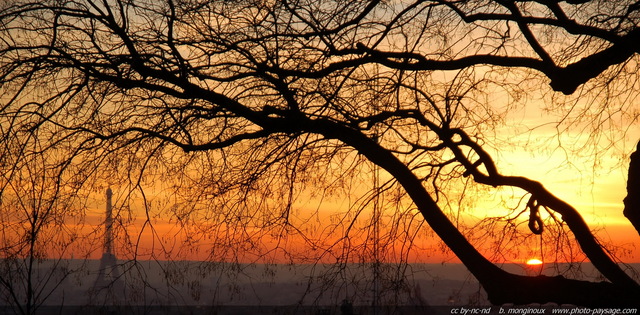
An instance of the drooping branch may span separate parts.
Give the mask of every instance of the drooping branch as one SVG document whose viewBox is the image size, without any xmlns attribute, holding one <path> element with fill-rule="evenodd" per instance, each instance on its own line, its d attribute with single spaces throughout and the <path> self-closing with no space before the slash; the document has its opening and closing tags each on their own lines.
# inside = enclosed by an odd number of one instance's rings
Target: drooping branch
<svg viewBox="0 0 640 315">
<path fill-rule="evenodd" d="M 542 233 L 542 225 L 537 213 L 538 207 L 546 207 L 560 214 L 574 234 L 584 252 L 598 270 L 608 279 L 614 283 L 628 288 L 633 292 L 640 294 L 640 285 L 621 269 L 611 258 L 596 239 L 582 217 L 575 208 L 557 197 L 547 190 L 541 183 L 524 177 L 512 176 L 505 176 L 500 174 L 491 156 L 477 143 L 470 138 L 464 130 L 439 127 L 428 120 L 417 111 L 404 111 L 396 113 L 406 118 L 411 117 L 419 121 L 423 125 L 436 132 L 445 145 L 451 150 L 456 158 L 466 169 L 465 175 L 472 175 L 476 182 L 492 186 L 508 186 L 521 188 L 531 194 L 531 198 L 527 205 L 531 210 L 530 225 L 533 233 Z M 478 157 L 477 161 L 471 161 L 463 150 L 465 146 L 471 148 Z"/>
<path fill-rule="evenodd" d="M 358 130 L 322 118 L 310 119 L 298 113 L 289 113 L 289 115 L 276 118 L 265 116 L 252 116 L 251 120 L 266 130 L 288 133 L 295 129 L 301 132 L 308 132 L 321 135 L 328 139 L 336 139 L 354 148 L 372 162 L 391 174 L 403 187 L 433 230 L 463 263 L 478 280 L 486 291 L 491 302 L 495 304 L 514 303 L 518 304 L 541 303 L 567 303 L 595 307 L 611 305 L 637 305 L 636 299 L 640 291 L 635 282 L 616 273 L 615 269 L 609 272 L 603 272 L 612 282 L 591 282 L 568 279 L 561 276 L 553 277 L 540 276 L 536 277 L 521 276 L 508 273 L 485 258 L 465 237 L 442 211 L 413 172 L 391 152 Z M 230 108 L 241 108 L 242 104 L 227 99 Z M 401 112 L 400 116 L 415 117 L 415 111 Z M 198 94 L 207 99 L 208 92 L 201 90 Z M 537 199 L 540 205 L 548 204 Z M 588 237 L 594 238 L 587 229 Z M 519 289 L 505 290 L 505 287 Z M 237 112 L 241 117 L 243 111 Z M 215 94 L 213 99 L 219 98 Z"/>
<path fill-rule="evenodd" d="M 491 157 L 480 145 L 475 142 L 462 130 L 455 130 L 455 135 L 460 137 L 460 141 L 454 141 L 450 138 L 443 138 L 443 140 L 461 163 L 473 177 L 476 182 L 492 186 L 508 186 L 520 188 L 530 193 L 538 206 L 544 206 L 560 214 L 576 237 L 576 239 L 584 252 L 598 270 L 608 279 L 614 283 L 627 287 L 640 295 L 640 285 L 621 269 L 610 257 L 595 238 L 584 220 L 577 210 L 548 191 L 541 183 L 524 177 L 514 176 L 505 176 L 499 173 Z M 480 164 L 484 166 L 487 172 L 480 171 L 478 163 L 469 161 L 466 154 L 462 151 L 461 146 L 469 146 L 477 154 Z M 448 133 L 441 132 L 441 137 Z"/>
<path fill-rule="evenodd" d="M 317 119 L 308 121 L 305 125 L 309 130 L 329 138 L 338 139 L 353 147 L 371 161 L 391 174 L 404 188 L 434 231 L 456 255 L 478 280 L 486 291 L 490 301 L 494 304 L 512 303 L 517 304 L 546 303 L 571 304 L 594 307 L 611 306 L 636 306 L 640 303 L 637 299 L 640 289 L 632 280 L 633 284 L 623 281 L 611 283 L 607 282 L 591 282 L 568 279 L 561 276 L 551 277 L 543 276 L 531 277 L 511 274 L 499 268 L 484 257 L 464 236 L 446 216 L 422 185 L 421 181 L 400 161 L 390 152 L 372 140 L 356 130 L 324 120 Z"/>
</svg>

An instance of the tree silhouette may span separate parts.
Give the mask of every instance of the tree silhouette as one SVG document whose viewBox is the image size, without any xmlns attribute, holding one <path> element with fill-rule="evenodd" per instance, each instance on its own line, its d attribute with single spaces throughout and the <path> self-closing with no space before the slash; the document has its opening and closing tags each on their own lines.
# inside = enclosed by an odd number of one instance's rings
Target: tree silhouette
<svg viewBox="0 0 640 315">
<path fill-rule="evenodd" d="M 0 297 L 4 305 L 10 305 L 17 314 L 36 314 L 46 300 L 64 298 L 63 287 L 71 283 L 73 276 L 78 274 L 85 266 L 81 263 L 72 264 L 66 259 L 87 236 L 82 230 L 84 219 L 79 206 L 82 198 L 73 193 L 71 182 L 62 183 L 60 177 L 66 166 L 57 164 L 55 158 L 40 150 L 37 132 L 32 132 L 33 141 L 17 142 L 4 138 L 2 152 L 4 161 L 0 194 L 0 216 L 2 239 L 0 247 Z M 20 150 L 25 154 L 15 154 Z"/>
<path fill-rule="evenodd" d="M 631 1 L 409 1 L 400 3 L 377 1 L 229 1 L 169 0 L 154 2 L 114 0 L 94 1 L 20 1 L 4 3 L 0 12 L 0 66 L 2 139 L 22 143 L 47 140 L 34 152 L 6 146 L 2 155 L 49 154 L 61 158 L 59 162 L 88 170 L 87 179 L 108 165 L 137 188 L 145 176 L 174 180 L 185 195 L 174 214 L 182 223 L 200 215 L 217 226 L 229 251 L 244 251 L 262 234 L 245 227 L 257 219 L 267 231 L 303 234 L 290 218 L 301 187 L 347 188 L 352 175 L 366 171 L 359 161 L 367 161 L 391 177 L 381 188 L 397 190 L 399 203 L 410 201 L 435 233 L 481 283 L 492 303 L 568 303 L 588 306 L 637 304 L 640 287 L 615 261 L 594 236 L 577 209 L 554 196 L 541 183 L 524 177 L 502 175 L 486 148 L 509 112 L 508 99 L 503 109 L 493 106 L 493 92 L 508 93 L 517 100 L 538 92 L 563 103 L 559 93 L 575 96 L 606 108 L 618 99 L 621 113 L 637 119 L 625 97 L 633 93 L 639 40 L 638 5 Z M 593 282 L 557 277 L 515 275 L 502 270 L 478 250 L 444 209 L 455 185 L 474 182 L 478 185 L 516 187 L 526 192 L 526 222 L 532 234 L 554 238 L 570 229 L 582 251 L 608 281 Z M 206 201 L 215 211 L 204 212 L 197 204 Z M 249 239 L 245 249 L 232 241 L 237 239 Z M 593 118 L 594 126 L 607 119 L 604 114 Z M 66 181 L 76 175 L 68 171 L 58 176 Z M 10 172 L 11 164 L 3 161 L 3 173 Z M 541 211 L 550 213 L 549 219 L 542 219 Z M 637 216 L 627 215 L 637 227 Z M 228 233 L 238 226 L 239 235 Z"/>
</svg>

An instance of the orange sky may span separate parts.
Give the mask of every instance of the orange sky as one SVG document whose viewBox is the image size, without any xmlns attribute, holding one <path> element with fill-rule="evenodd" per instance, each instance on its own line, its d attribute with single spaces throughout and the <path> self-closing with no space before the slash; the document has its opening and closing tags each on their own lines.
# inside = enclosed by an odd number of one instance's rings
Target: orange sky
<svg viewBox="0 0 640 315">
<path fill-rule="evenodd" d="M 622 215 L 622 200 L 626 193 L 626 168 L 609 170 L 608 166 L 619 162 L 615 156 L 604 156 L 601 161 L 603 165 L 595 171 L 588 164 L 593 162 L 587 160 L 580 164 L 580 159 L 573 160 L 574 167 L 558 169 L 558 165 L 563 165 L 563 157 L 557 154 L 543 155 L 515 149 L 508 152 L 501 152 L 498 164 L 504 174 L 521 175 L 540 181 L 552 192 L 577 208 L 591 227 L 598 230 L 597 235 L 606 243 L 611 242 L 625 250 L 617 252 L 625 262 L 640 262 L 640 256 L 635 247 L 638 235 Z M 214 241 L 212 235 L 191 241 L 188 246 L 184 246 L 186 233 L 177 226 L 175 221 L 169 222 L 161 217 L 151 218 L 152 225 L 146 224 L 144 216 L 138 215 L 127 227 L 131 242 L 138 244 L 138 248 L 119 249 L 121 256 L 131 256 L 134 251 L 144 260 L 153 249 L 157 259 L 214 259 L 238 257 L 247 261 L 259 261 L 260 257 L 251 253 L 243 253 L 239 251 L 219 252 L 211 257 L 209 251 Z M 330 231 L 323 231 L 323 224 L 331 221 L 330 214 L 347 212 L 348 202 L 336 200 L 325 201 L 321 206 L 316 205 L 317 200 L 305 200 L 298 203 L 297 218 L 310 221 L 297 226 L 307 228 L 306 235 L 317 235 L 326 246 L 341 237 L 345 227 Z M 407 251 L 402 242 L 385 247 L 384 257 L 397 261 L 401 257 L 410 261 L 429 262 L 458 261 L 449 253 L 443 252 L 436 236 L 428 234 L 426 225 L 422 227 L 425 231 L 416 231 L 415 224 L 412 232 L 418 235 L 414 240 L 414 250 Z M 323 252 L 321 248 L 314 249 L 295 233 L 279 241 L 278 245 L 299 256 L 322 256 L 325 262 L 335 261 L 335 255 Z M 488 191 L 494 197 L 476 201 L 475 208 L 465 213 L 465 221 L 472 222 L 473 218 L 505 214 L 505 209 L 495 208 L 497 191 Z M 248 233 L 260 239 L 259 244 L 265 247 L 256 249 L 276 262 L 289 262 L 289 257 L 284 250 L 269 251 L 269 247 L 275 247 L 277 240 L 257 231 Z M 521 253 L 503 257 L 503 262 L 523 262 L 531 258 L 543 258 L 536 254 L 537 249 L 523 248 Z M 97 224 L 101 222 L 104 211 L 102 200 L 96 199 L 94 208 L 87 219 L 87 223 Z M 352 232 L 351 245 L 358 250 L 370 251 L 371 247 L 364 249 L 358 246 L 368 235 L 364 232 Z M 371 215 L 368 209 L 360 215 L 359 224 L 366 225 Z M 91 257 L 98 258 L 101 252 L 97 247 Z M 390 216 L 395 209 L 385 209 L 383 215 Z M 153 190 L 148 190 L 147 194 L 153 202 Z M 114 203 L 119 203 L 118 191 Z M 318 211 L 311 215 L 304 212 Z M 384 237 L 388 231 L 381 231 Z M 507 194 L 506 199 L 512 198 Z"/>
<path fill-rule="evenodd" d="M 613 150 L 602 150 L 595 159 L 590 153 L 593 148 L 587 145 L 582 149 L 575 149 L 588 140 L 579 131 L 562 133 L 558 138 L 555 124 L 542 125 L 554 119 L 533 104 L 510 113 L 510 123 L 496 133 L 498 141 L 509 142 L 508 146 L 495 145 L 501 150 L 485 147 L 493 155 L 499 169 L 506 175 L 520 175 L 542 182 L 548 190 L 577 209 L 604 243 L 616 245 L 616 253 L 624 262 L 640 262 L 640 253 L 636 246 L 640 236 L 622 215 L 628 165 L 628 155 L 634 150 L 640 134 L 640 128 L 637 123 L 628 130 L 623 141 L 618 142 Z M 350 200 L 324 199 L 319 206 L 320 199 L 300 198 L 291 219 L 309 239 L 305 240 L 292 230 L 290 236 L 282 239 L 273 238 L 257 230 L 248 231 L 245 235 L 260 238 L 254 250 L 277 262 L 288 262 L 289 258 L 285 251 L 301 256 L 315 257 L 322 256 L 324 261 L 331 262 L 345 241 L 331 248 L 332 253 L 310 246 L 310 242 L 318 241 L 328 247 L 343 236 L 347 226 L 332 222 L 349 211 Z M 227 248 L 210 256 L 210 250 L 217 241 L 214 235 L 201 235 L 186 241 L 186 236 L 191 235 L 177 226 L 175 220 L 168 221 L 164 215 L 154 216 L 146 224 L 142 205 L 138 204 L 137 214 L 127 226 L 130 242 L 140 246 L 120 248 L 120 256 L 130 256 L 136 253 L 142 258 L 148 258 L 153 251 L 158 259 L 216 259 L 236 257 L 249 261 L 258 260 L 260 256 Z M 409 227 L 413 243 L 413 250 L 406 250 L 407 243 L 388 244 L 382 258 L 393 260 L 404 259 L 421 262 L 458 261 L 443 248 L 436 235 L 430 234 L 426 225 L 419 227 L 420 216 L 410 217 L 417 212 L 408 205 L 400 207 L 404 216 L 400 220 L 414 220 Z M 472 224 L 480 218 L 505 215 L 508 211 L 496 206 L 500 200 L 515 202 L 523 193 L 516 191 L 514 197 L 511 190 L 495 190 L 489 189 L 476 199 L 472 207 L 461 215 L 462 221 Z M 370 207 L 361 213 L 348 241 L 352 249 L 365 253 L 371 251 L 371 241 L 365 246 L 361 245 L 369 235 L 363 227 L 370 223 L 371 211 Z M 507 253 L 498 260 L 502 262 L 523 262 L 531 258 L 538 258 L 539 246 L 534 240 L 521 246 L 519 252 Z M 86 222 L 92 228 L 103 220 L 104 206 L 104 196 L 97 196 L 91 205 Z M 148 188 L 145 192 L 153 207 L 164 203 L 155 201 L 162 198 L 162 188 Z M 220 238 L 224 240 L 240 242 L 243 237 L 230 234 L 232 229 L 209 227 L 209 231 L 224 233 Z M 387 208 L 382 215 L 389 217 L 399 210 L 394 208 L 391 201 L 386 201 Z M 114 203 L 121 206 L 123 192 L 114 186 Z M 380 232 L 381 237 L 397 237 L 403 233 L 387 229 Z M 95 247 L 91 257 L 96 258 L 100 256 L 100 249 Z M 270 251 L 276 244 L 287 250 Z M 535 126 L 542 126 L 530 132 L 522 131 Z M 333 224 L 337 227 L 330 231 L 326 226 Z M 558 148 L 559 142 L 566 146 L 566 150 Z M 357 260 L 357 254 L 350 259 Z M 551 139 L 548 143 L 541 139 Z"/>
<path fill-rule="evenodd" d="M 640 137 L 640 126 L 636 120 L 631 122 L 618 118 L 622 128 L 628 127 L 626 133 L 612 131 L 595 141 L 586 134 L 591 130 L 589 126 L 581 125 L 561 132 L 559 137 L 555 124 L 549 124 L 538 128 L 531 133 L 509 138 L 512 143 L 529 143 L 538 149 L 532 151 L 521 148 L 503 150 L 499 153 L 493 151 L 494 156 L 500 154 L 501 160 L 498 164 L 504 174 L 513 175 L 521 175 L 540 182 L 551 192 L 577 209 L 601 241 L 619 246 L 618 255 L 624 262 L 640 262 L 640 253 L 636 246 L 640 240 L 638 233 L 622 214 L 624 208 L 623 199 L 626 195 L 626 185 L 629 160 L 629 156 L 635 149 Z M 527 126 L 534 126 L 553 121 L 553 117 L 549 118 L 547 113 L 529 107 L 528 109 L 513 113 L 512 119 L 516 120 Z M 611 144 L 608 137 L 619 137 L 610 149 L 605 148 Z M 504 129 L 503 134 L 509 137 L 510 132 Z M 539 139 L 553 139 L 546 142 Z"/>
</svg>

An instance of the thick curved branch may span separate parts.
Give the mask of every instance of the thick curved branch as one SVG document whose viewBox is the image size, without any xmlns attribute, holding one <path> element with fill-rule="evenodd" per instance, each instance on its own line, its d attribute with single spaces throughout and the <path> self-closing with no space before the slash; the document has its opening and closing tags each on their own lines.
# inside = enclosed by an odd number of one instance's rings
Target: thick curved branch
<svg viewBox="0 0 640 315">
<path fill-rule="evenodd" d="M 456 130 L 456 134 L 463 139 L 455 143 L 449 139 L 442 139 L 473 177 L 476 182 L 493 186 L 508 186 L 520 188 L 532 194 L 539 206 L 544 206 L 560 214 L 574 234 L 584 252 L 598 270 L 608 279 L 614 283 L 630 288 L 640 294 L 640 285 L 627 274 L 612 260 L 592 234 L 588 226 L 577 210 L 548 191 L 541 183 L 524 177 L 506 176 L 499 174 L 490 155 L 465 133 L 461 130 Z M 469 146 L 478 155 L 481 162 L 489 172 L 483 173 L 467 159 L 467 155 L 461 150 L 460 146 Z"/>
<path fill-rule="evenodd" d="M 356 49 L 347 49 L 335 52 L 336 55 L 367 55 L 332 63 L 318 70 L 301 70 L 279 69 L 272 68 L 267 70 L 283 76 L 309 78 L 321 78 L 341 70 L 375 63 L 384 65 L 390 68 L 401 70 L 423 71 L 436 70 L 458 70 L 478 65 L 492 65 L 508 67 L 514 67 L 531 68 L 545 73 L 553 70 L 546 63 L 538 59 L 526 57 L 514 57 L 491 55 L 473 55 L 462 57 L 457 59 L 441 60 L 430 59 L 418 53 L 408 52 L 394 52 L 371 49 L 363 44 L 358 44 Z"/>
<path fill-rule="evenodd" d="M 511 274 L 497 267 L 476 250 L 446 216 L 424 188 L 420 180 L 400 161 L 390 152 L 372 140 L 356 130 L 324 120 L 308 120 L 305 125 L 309 131 L 323 135 L 328 138 L 337 139 L 353 147 L 375 164 L 389 172 L 404 188 L 434 231 L 448 246 L 479 281 L 487 293 L 491 302 L 495 304 L 513 303 L 518 304 L 543 303 L 556 302 L 595 307 L 610 306 L 613 301 L 618 306 L 636 306 L 640 303 L 636 300 L 640 290 L 635 282 L 630 284 L 623 281 L 614 283 L 602 282 L 598 283 L 568 279 L 560 276 L 554 277 L 539 276 L 535 277 L 522 276 Z M 512 289 L 504 290 L 505 286 Z"/>
<path fill-rule="evenodd" d="M 579 86 L 600 75 L 611 66 L 623 63 L 636 53 L 640 52 L 640 29 L 636 29 L 623 37 L 620 41 L 612 44 L 611 46 L 596 53 L 583 58 L 563 68 L 556 68 L 546 72 L 542 71 L 551 79 L 550 86 L 555 90 L 568 95 L 574 93 Z"/>
<path fill-rule="evenodd" d="M 640 50 L 640 29 L 628 34 L 621 40 L 607 48 L 564 67 L 559 67 L 545 61 L 533 58 L 523 57 L 514 57 L 490 55 L 475 55 L 449 60 L 431 60 L 417 53 L 401 52 L 385 52 L 371 49 L 359 44 L 359 49 L 367 53 L 372 57 L 360 59 L 361 63 L 375 62 L 394 69 L 405 70 L 419 70 L 423 71 L 432 70 L 457 70 L 479 65 L 490 65 L 494 66 L 527 68 L 537 70 L 544 74 L 551 80 L 550 85 L 554 90 L 568 95 L 573 93 L 581 85 L 598 76 L 611 66 L 622 63 Z M 347 62 L 333 64 L 332 67 L 325 68 L 324 71 L 332 71 L 343 66 L 351 66 L 359 64 L 357 60 L 351 60 Z"/>
</svg>

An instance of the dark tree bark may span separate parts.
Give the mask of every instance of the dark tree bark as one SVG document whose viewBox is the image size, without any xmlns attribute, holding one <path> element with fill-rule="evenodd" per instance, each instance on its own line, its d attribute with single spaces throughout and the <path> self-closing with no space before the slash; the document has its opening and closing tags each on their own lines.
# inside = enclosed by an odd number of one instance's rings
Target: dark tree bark
<svg viewBox="0 0 640 315">
<path fill-rule="evenodd" d="M 631 154 L 629 166 L 627 186 L 627 195 L 624 199 L 624 208 L 623 213 L 632 224 L 636 230 L 640 233 L 640 141 L 639 141 L 635 152 Z"/>
</svg>

